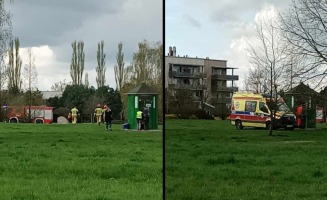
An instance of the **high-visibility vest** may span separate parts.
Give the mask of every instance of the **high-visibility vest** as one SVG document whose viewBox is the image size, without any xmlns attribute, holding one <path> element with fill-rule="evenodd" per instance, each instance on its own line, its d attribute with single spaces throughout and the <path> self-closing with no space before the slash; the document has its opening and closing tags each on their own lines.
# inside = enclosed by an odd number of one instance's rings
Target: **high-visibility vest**
<svg viewBox="0 0 327 200">
<path fill-rule="evenodd" d="M 77 115 L 78 109 L 74 108 L 71 110 L 72 114 L 73 115 Z"/>
<path fill-rule="evenodd" d="M 138 111 L 136 117 L 138 119 L 142 119 L 142 111 Z"/>
<path fill-rule="evenodd" d="M 102 115 L 102 108 L 96 108 L 95 111 L 96 115 Z"/>
</svg>

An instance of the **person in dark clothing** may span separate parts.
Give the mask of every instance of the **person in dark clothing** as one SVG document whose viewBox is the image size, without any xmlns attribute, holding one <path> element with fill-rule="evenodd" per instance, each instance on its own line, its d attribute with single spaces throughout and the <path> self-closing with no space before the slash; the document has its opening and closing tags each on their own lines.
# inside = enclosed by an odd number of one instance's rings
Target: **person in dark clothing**
<svg viewBox="0 0 327 200">
<path fill-rule="evenodd" d="M 108 130 L 112 131 L 112 125 L 113 113 L 109 106 L 105 105 L 104 107 L 104 111 L 103 112 L 104 118 L 106 125 L 106 129 L 108 132 Z"/>
<path fill-rule="evenodd" d="M 143 112 L 143 117 L 144 125 L 144 129 L 147 130 L 149 129 L 149 109 L 146 107 L 144 107 Z"/>
</svg>

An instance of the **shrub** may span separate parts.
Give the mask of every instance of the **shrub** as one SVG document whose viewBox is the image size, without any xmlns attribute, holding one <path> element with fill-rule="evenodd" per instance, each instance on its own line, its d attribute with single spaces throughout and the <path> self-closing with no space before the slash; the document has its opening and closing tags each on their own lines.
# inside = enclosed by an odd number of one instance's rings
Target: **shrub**
<svg viewBox="0 0 327 200">
<path fill-rule="evenodd" d="M 191 119 L 198 119 L 198 117 L 194 115 L 192 115 L 188 118 Z"/>
<path fill-rule="evenodd" d="M 176 119 L 179 117 L 175 114 L 165 114 L 165 119 Z"/>
<path fill-rule="evenodd" d="M 205 110 L 198 109 L 197 111 L 196 109 L 195 115 L 196 115 L 198 119 L 207 119 L 211 120 L 214 119 L 212 115 L 208 114 Z"/>
</svg>

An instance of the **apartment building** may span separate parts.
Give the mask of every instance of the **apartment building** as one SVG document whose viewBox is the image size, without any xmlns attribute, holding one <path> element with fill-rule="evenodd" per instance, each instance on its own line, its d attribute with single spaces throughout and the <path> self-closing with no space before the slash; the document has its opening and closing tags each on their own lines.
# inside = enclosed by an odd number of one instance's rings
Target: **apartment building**
<svg viewBox="0 0 327 200">
<path fill-rule="evenodd" d="M 235 85 L 235 81 L 238 81 L 238 76 L 233 74 L 236 68 L 227 67 L 227 60 L 218 60 L 206 58 L 189 57 L 186 55 L 182 56 L 176 55 L 176 47 L 169 47 L 169 51 L 168 56 L 165 56 L 165 88 L 167 88 L 174 93 L 174 91 L 181 89 L 186 89 L 192 91 L 192 97 L 194 102 L 202 102 L 209 106 L 216 107 L 229 105 L 231 102 L 231 97 L 233 92 L 238 91 L 238 89 Z"/>
</svg>

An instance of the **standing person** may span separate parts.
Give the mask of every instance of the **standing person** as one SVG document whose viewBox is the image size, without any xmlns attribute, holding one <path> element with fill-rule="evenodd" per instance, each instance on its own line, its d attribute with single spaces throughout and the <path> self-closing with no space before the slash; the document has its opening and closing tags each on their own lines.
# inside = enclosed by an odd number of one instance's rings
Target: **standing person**
<svg viewBox="0 0 327 200">
<path fill-rule="evenodd" d="M 68 117 L 67 117 L 69 122 L 71 123 L 72 121 L 72 116 L 71 111 L 68 115 Z"/>
<path fill-rule="evenodd" d="M 97 120 L 97 123 L 100 127 L 101 119 L 103 111 L 100 104 L 98 104 L 96 110 L 95 108 L 95 112 Z"/>
<path fill-rule="evenodd" d="M 77 118 L 78 110 L 75 105 L 71 110 L 72 115 L 71 113 L 72 119 L 72 124 L 76 124 L 77 122 Z"/>
<path fill-rule="evenodd" d="M 137 130 L 141 130 L 142 127 L 143 113 L 141 110 L 141 108 L 140 108 L 136 115 L 137 125 Z"/>
<path fill-rule="evenodd" d="M 150 129 L 149 128 L 149 114 L 150 116 L 149 112 L 149 108 L 145 107 L 144 106 L 143 114 L 144 128 L 146 130 Z"/>
<path fill-rule="evenodd" d="M 296 110 L 297 124 L 298 127 L 302 127 L 303 125 L 303 104 L 300 104 L 297 108 Z"/>
<path fill-rule="evenodd" d="M 106 129 L 108 132 L 108 130 L 112 131 L 112 126 L 111 122 L 113 118 L 113 113 L 109 106 L 105 105 L 104 108 L 104 113 L 103 111 L 104 119 L 104 120 L 106 124 Z"/>
</svg>

